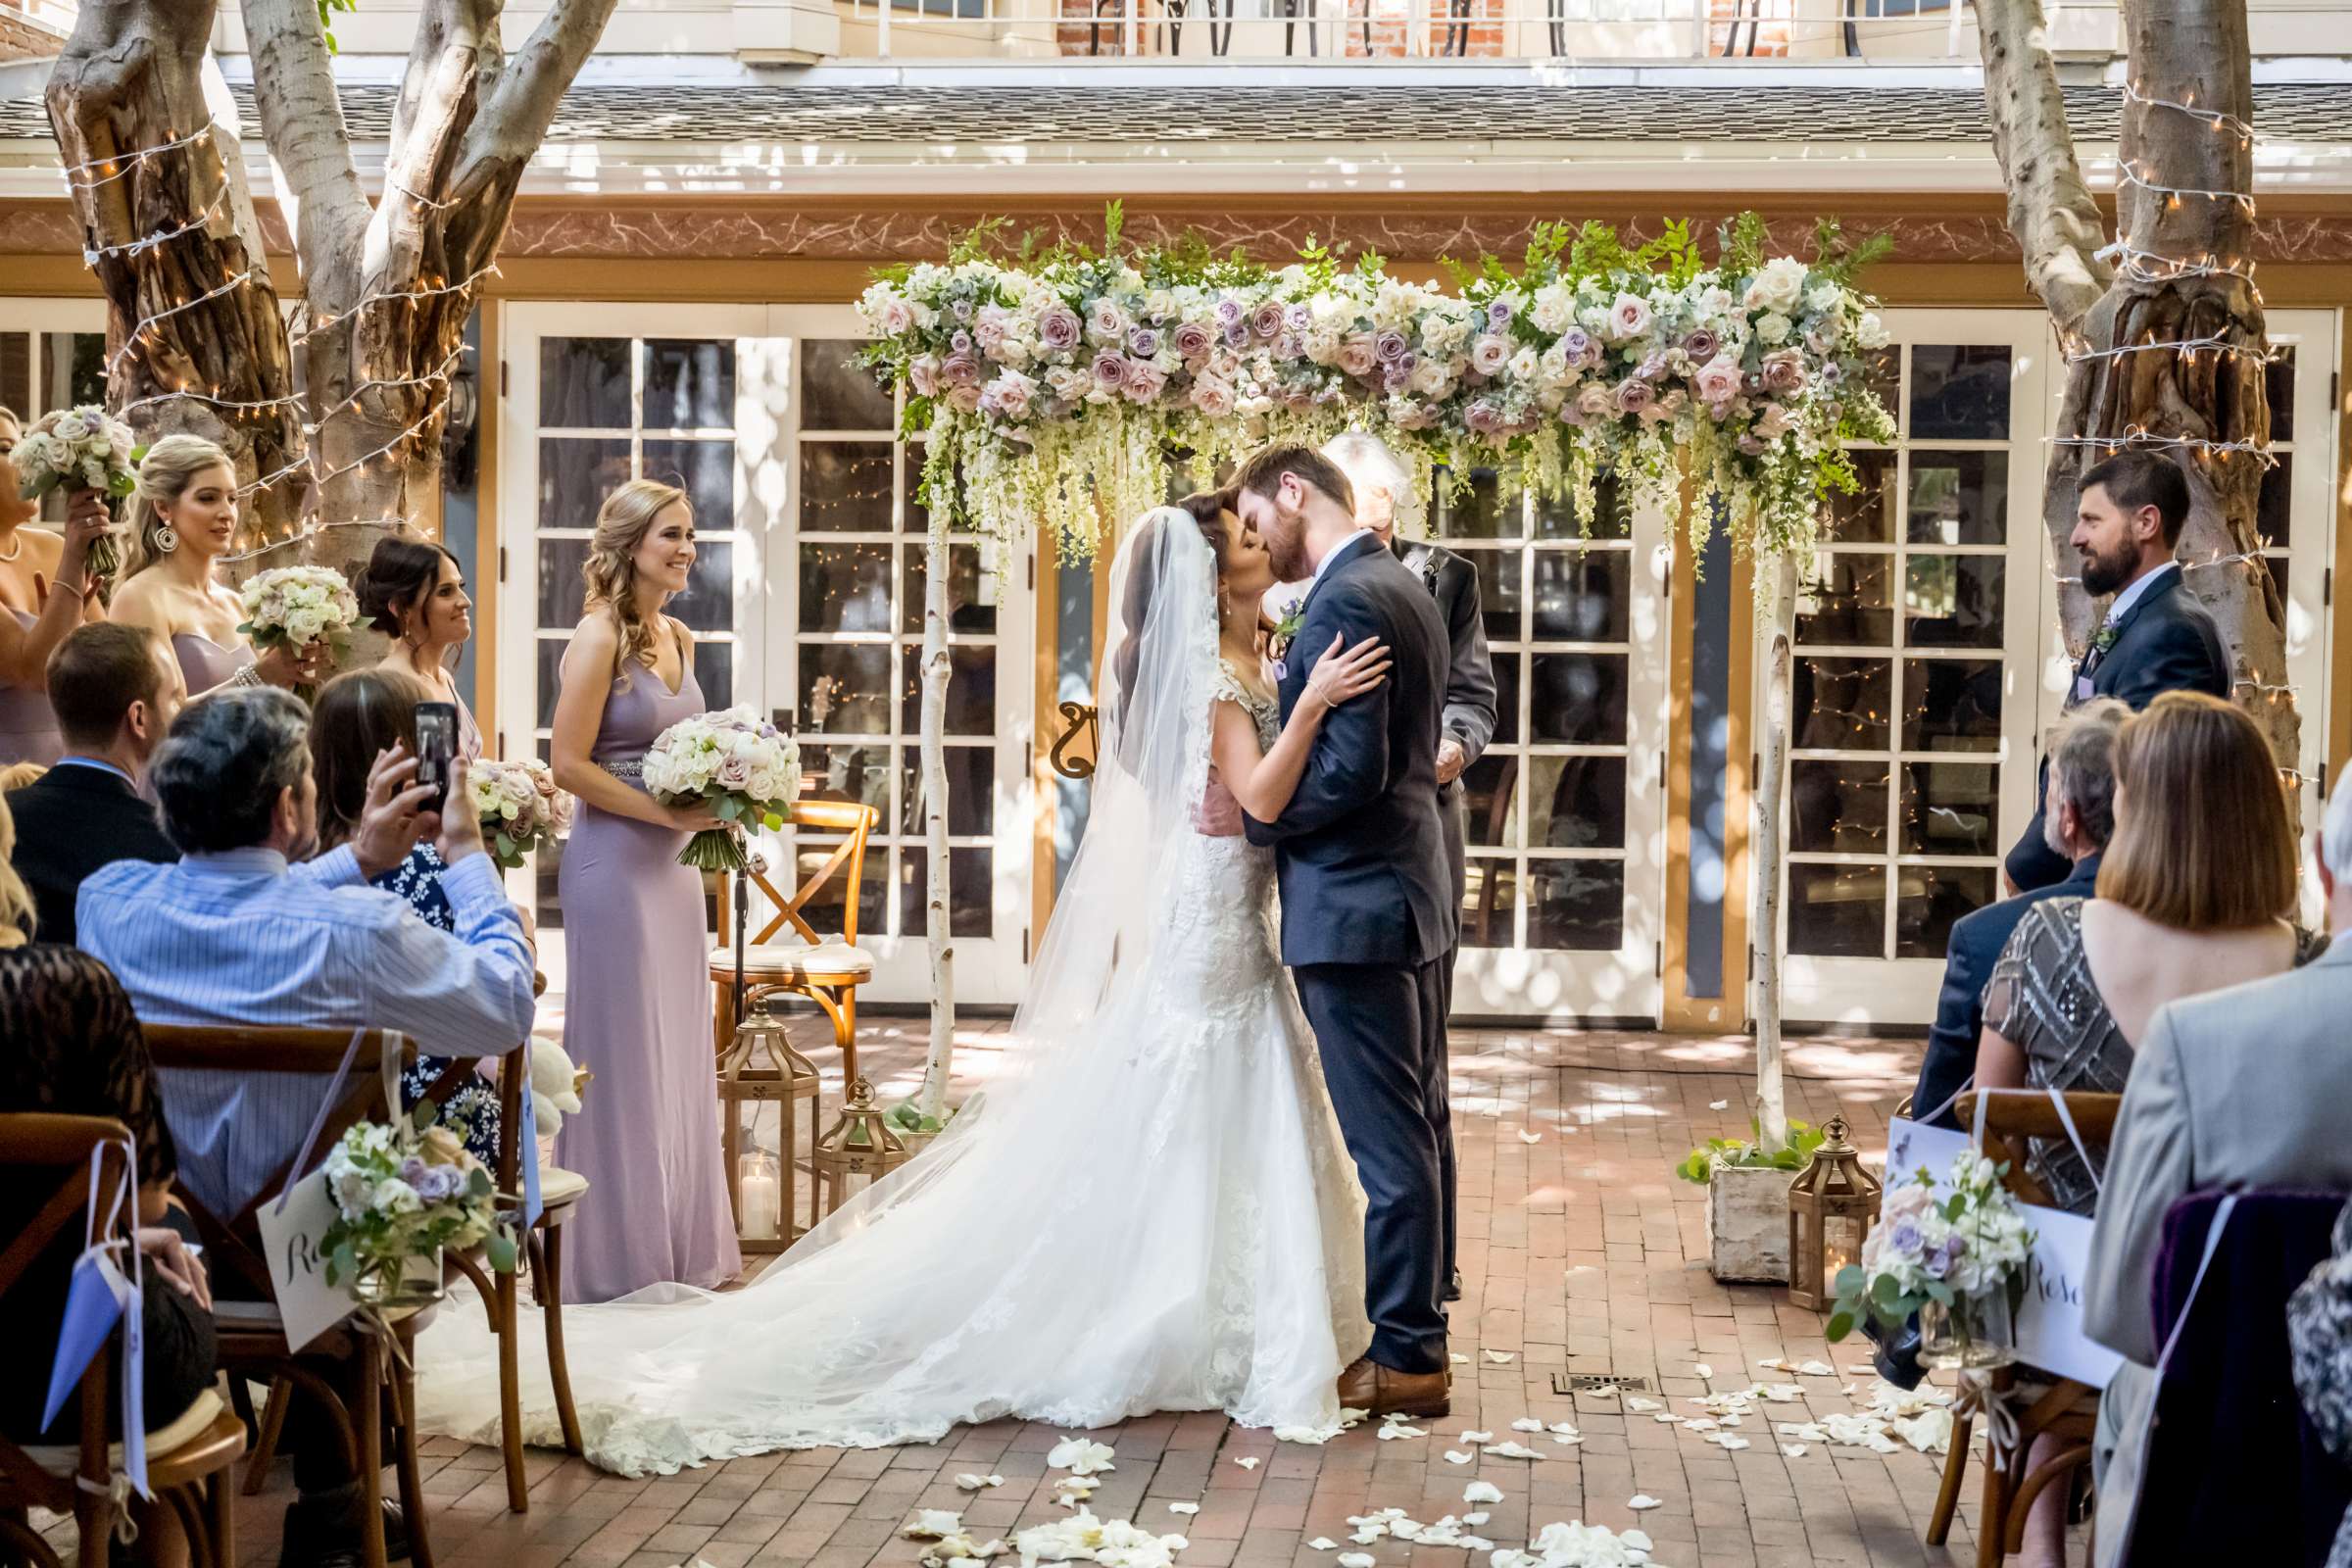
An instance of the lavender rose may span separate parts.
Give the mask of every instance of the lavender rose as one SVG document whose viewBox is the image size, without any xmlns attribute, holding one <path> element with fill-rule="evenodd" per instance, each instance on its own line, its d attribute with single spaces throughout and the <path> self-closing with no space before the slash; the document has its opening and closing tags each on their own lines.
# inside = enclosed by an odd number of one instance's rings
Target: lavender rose
<svg viewBox="0 0 2352 1568">
<path fill-rule="evenodd" d="M 1590 335 L 1581 328 L 1572 328 L 1559 338 L 1559 345 L 1566 351 L 1571 368 L 1587 368 L 1598 358 L 1595 346 Z"/>
<path fill-rule="evenodd" d="M 1716 334 L 1705 328 L 1697 328 L 1687 335 L 1682 344 L 1684 353 L 1693 362 L 1702 364 L 1715 356 L 1721 345 Z"/>
<path fill-rule="evenodd" d="M 1764 356 L 1761 371 L 1766 389 L 1776 394 L 1788 394 L 1801 390 L 1805 383 L 1806 375 L 1800 353 L 1792 349 L 1783 349 Z"/>
<path fill-rule="evenodd" d="M 1500 332 L 1507 326 L 1513 318 L 1513 311 L 1508 300 L 1498 297 L 1489 302 L 1487 309 L 1487 318 L 1490 331 Z"/>
<path fill-rule="evenodd" d="M 1077 346 L 1083 332 L 1083 322 L 1076 313 L 1064 306 L 1057 305 L 1047 311 L 1038 320 L 1038 335 L 1041 346 L 1053 352 L 1066 352 Z"/>
<path fill-rule="evenodd" d="M 966 349 L 951 355 L 943 364 L 941 368 L 942 378 L 950 388 L 975 387 L 981 379 L 981 368 L 978 362 Z"/>
<path fill-rule="evenodd" d="M 1481 435 L 1491 436 L 1501 431 L 1506 421 L 1501 409 L 1490 400 L 1480 399 L 1471 403 L 1464 415 L 1464 424 L 1471 432 Z"/>
<path fill-rule="evenodd" d="M 1370 373 L 1377 362 L 1376 341 L 1368 334 L 1356 333 L 1343 340 L 1337 362 L 1343 372 L 1351 376 L 1364 376 Z"/>
<path fill-rule="evenodd" d="M 1164 385 L 1165 375 L 1153 365 L 1146 360 L 1130 359 L 1127 364 L 1121 390 L 1133 403 L 1146 404 L 1156 401 Z"/>
<path fill-rule="evenodd" d="M 1245 312 L 1242 303 L 1231 296 L 1220 297 L 1215 306 L 1215 315 L 1219 323 L 1227 328 L 1241 321 Z"/>
<path fill-rule="evenodd" d="M 1700 365 L 1692 376 L 1693 386 L 1700 399 L 1712 405 L 1728 405 L 1740 394 L 1742 378 L 1739 364 L 1728 356 L 1718 353 Z"/>
<path fill-rule="evenodd" d="M 1096 356 L 1092 368 L 1096 384 L 1105 389 L 1116 389 L 1124 384 L 1127 368 L 1127 360 L 1115 350 L 1103 350 Z"/>
<path fill-rule="evenodd" d="M 1175 327 L 1171 335 L 1172 345 L 1180 356 L 1189 361 L 1196 361 L 1203 358 L 1212 350 L 1214 339 L 1207 325 L 1195 321 L 1186 321 Z"/>
<path fill-rule="evenodd" d="M 1130 355 L 1140 359 L 1152 359 L 1159 351 L 1158 333 L 1150 327 L 1138 326 L 1128 334 L 1127 344 Z"/>
<path fill-rule="evenodd" d="M 1618 412 L 1625 414 L 1639 414 L 1652 404 L 1656 395 L 1654 389 L 1637 376 L 1630 376 L 1617 384 L 1613 393 L 1613 401 Z"/>
<path fill-rule="evenodd" d="M 1379 333 L 1375 340 L 1375 356 L 1382 364 L 1395 364 L 1404 360 L 1409 352 L 1409 341 L 1402 332 L 1390 328 Z"/>
</svg>

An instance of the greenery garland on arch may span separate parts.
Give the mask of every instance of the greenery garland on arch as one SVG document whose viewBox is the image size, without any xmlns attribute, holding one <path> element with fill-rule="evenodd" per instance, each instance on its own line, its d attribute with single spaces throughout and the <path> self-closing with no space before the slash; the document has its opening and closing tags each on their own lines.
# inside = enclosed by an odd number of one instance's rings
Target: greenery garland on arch
<svg viewBox="0 0 2352 1568">
<path fill-rule="evenodd" d="M 1429 495 L 1437 469 L 1500 468 L 1545 499 L 1569 498 L 1581 524 L 1593 523 L 1596 477 L 1612 470 L 1627 506 L 1660 506 L 1701 543 L 1720 515 L 1741 550 L 1787 556 L 1812 546 L 1825 494 L 1856 486 L 1846 441 L 1890 441 L 1893 421 L 1868 385 L 1867 357 L 1887 342 L 1875 304 L 1854 279 L 1886 247 L 1882 238 L 1851 247 L 1825 221 L 1811 262 L 1766 255 L 1763 220 L 1748 212 L 1725 223 L 1711 264 L 1682 220 L 1636 248 L 1603 223 L 1542 223 L 1516 270 L 1492 256 L 1452 267 L 1456 290 L 1394 278 L 1376 254 L 1348 265 L 1318 245 L 1277 270 L 1200 244 L 1124 251 L 1114 203 L 1102 250 L 1005 243 L 1002 225 L 983 225 L 947 261 L 883 270 L 858 305 L 875 337 L 866 359 L 884 382 L 906 390 L 904 434 L 929 437 L 922 493 L 933 526 L 1013 539 L 1050 527 L 1068 557 L 1091 555 L 1106 520 L 1134 517 L 1164 499 L 1168 453 L 1186 451 L 1205 469 L 1276 439 L 1317 442 L 1351 426 L 1379 432 L 1415 470 L 1414 497 Z"/>
</svg>

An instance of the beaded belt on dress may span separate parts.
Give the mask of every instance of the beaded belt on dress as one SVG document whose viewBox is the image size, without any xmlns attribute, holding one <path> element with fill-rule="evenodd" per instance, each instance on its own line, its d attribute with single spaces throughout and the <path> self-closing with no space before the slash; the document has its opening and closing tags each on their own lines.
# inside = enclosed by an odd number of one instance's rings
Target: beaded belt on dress
<svg viewBox="0 0 2352 1568">
<path fill-rule="evenodd" d="M 638 757 L 610 760 L 602 763 L 606 770 L 620 779 L 634 783 L 643 783 L 644 758 Z"/>
</svg>

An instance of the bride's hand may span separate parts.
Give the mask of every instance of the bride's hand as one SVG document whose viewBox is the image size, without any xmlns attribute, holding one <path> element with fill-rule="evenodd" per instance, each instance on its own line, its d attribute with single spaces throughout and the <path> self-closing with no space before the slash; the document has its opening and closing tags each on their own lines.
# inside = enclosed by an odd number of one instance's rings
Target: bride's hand
<svg viewBox="0 0 2352 1568">
<path fill-rule="evenodd" d="M 1344 649 L 1344 637 L 1335 635 L 1334 642 L 1309 672 L 1305 694 L 1326 708 L 1332 708 L 1373 689 L 1384 681 L 1393 662 L 1384 644 L 1376 638 L 1368 638 L 1351 649 Z"/>
</svg>

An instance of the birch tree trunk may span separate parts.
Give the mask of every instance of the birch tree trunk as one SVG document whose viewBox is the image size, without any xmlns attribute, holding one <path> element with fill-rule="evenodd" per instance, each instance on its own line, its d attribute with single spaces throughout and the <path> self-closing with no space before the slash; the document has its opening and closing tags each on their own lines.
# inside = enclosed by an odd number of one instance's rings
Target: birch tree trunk
<svg viewBox="0 0 2352 1568">
<path fill-rule="evenodd" d="M 218 123 L 208 90 L 208 43 L 216 9 L 202 0 L 167 5 L 148 0 L 97 0 L 81 6 L 45 92 L 46 105 L 96 280 L 109 305 L 109 401 L 146 441 L 172 431 L 192 431 L 220 443 L 236 459 L 242 484 L 301 463 L 307 450 L 286 338 L 243 171 L 236 125 Z M 300 511 L 300 490 L 283 487 L 256 496 L 249 524 L 262 539 L 288 535 Z M 168 397 L 180 392 L 204 395 L 219 402 Z"/>
<path fill-rule="evenodd" d="M 943 1118 L 952 1067 L 955 1024 L 954 956 L 948 813 L 949 784 L 943 746 L 945 705 L 952 672 L 947 631 L 950 609 L 950 554 L 944 521 L 933 521 L 925 548 L 925 592 L 920 746 L 926 841 L 926 930 L 932 982 L 932 1004 L 926 1071 L 918 1107 L 925 1117 Z"/>
<path fill-rule="evenodd" d="M 1781 1021 L 1783 969 L 1786 944 L 1783 933 L 1784 888 L 1784 804 L 1791 706 L 1793 617 L 1799 566 L 1794 556 L 1780 553 L 1758 566 L 1771 572 L 1771 623 L 1761 754 L 1754 800 L 1757 889 L 1755 919 L 1761 934 L 1754 947 L 1757 954 L 1757 1087 L 1754 1102 L 1760 1145 L 1776 1151 L 1788 1142 Z"/>
<path fill-rule="evenodd" d="M 270 287 L 230 123 L 184 147 L 158 152 L 208 122 L 202 82 L 216 8 L 209 0 L 97 0 L 82 7 L 47 92 L 51 121 L 68 167 L 151 154 L 100 183 L 76 182 L 74 194 L 110 310 L 110 339 L 142 339 L 115 362 L 109 397 L 118 406 L 176 390 L 273 406 L 257 412 L 191 400 L 151 403 L 136 421 L 145 436 L 188 429 L 217 439 L 238 456 L 244 482 L 282 475 L 248 502 L 247 533 L 255 544 L 299 543 L 305 559 L 352 571 L 388 528 L 435 514 L 450 374 L 525 169 L 617 0 L 560 0 L 511 59 L 500 42 L 503 0 L 425 0 L 398 100 L 382 199 L 371 206 L 356 172 L 317 0 L 243 0 L 260 114 L 306 291 L 291 333 Z M 301 354 L 302 404 L 293 404 L 295 353 Z"/>
<path fill-rule="evenodd" d="M 2045 486 L 2045 528 L 2059 572 L 2064 637 L 2079 652 L 2100 612 L 2078 580 L 2071 535 L 2081 471 L 2132 439 L 2266 443 L 2269 436 L 2263 310 L 2251 277 L 2252 200 L 2250 54 L 2244 0 L 2126 0 L 2127 78 L 2140 99 L 2124 105 L 2119 156 L 2129 179 L 2117 193 L 2121 266 L 2107 263 L 2101 216 L 2082 178 L 2044 35 L 2040 0 L 1980 0 L 1978 11 L 1988 108 L 2009 196 L 2009 225 L 2024 251 L 2027 273 L 2071 356 L 2215 338 L 2214 348 L 2150 348 L 2070 364 Z M 2231 659 L 2237 699 L 2263 730 L 2281 768 L 2298 764 L 2300 720 L 2285 675 L 2284 606 L 2257 551 L 2256 512 L 2265 464 L 2257 454 L 2168 449 L 2186 476 L 2193 506 L 2180 545 L 2185 583 L 2214 615 Z"/>
</svg>

